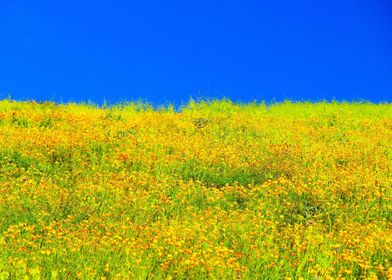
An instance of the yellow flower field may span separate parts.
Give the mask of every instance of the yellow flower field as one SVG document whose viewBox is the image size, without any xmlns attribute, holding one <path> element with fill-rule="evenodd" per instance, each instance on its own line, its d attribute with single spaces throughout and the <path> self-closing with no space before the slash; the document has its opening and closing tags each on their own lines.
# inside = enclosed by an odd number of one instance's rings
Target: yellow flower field
<svg viewBox="0 0 392 280">
<path fill-rule="evenodd" d="M 392 104 L 320 102 L 316 103 L 236 104 L 229 101 L 191 102 L 178 112 L 169 107 L 155 110 L 146 104 L 137 103 L 101 108 L 92 105 L 25 102 L 1 100 L 0 108 L 0 279 L 392 279 Z"/>
</svg>

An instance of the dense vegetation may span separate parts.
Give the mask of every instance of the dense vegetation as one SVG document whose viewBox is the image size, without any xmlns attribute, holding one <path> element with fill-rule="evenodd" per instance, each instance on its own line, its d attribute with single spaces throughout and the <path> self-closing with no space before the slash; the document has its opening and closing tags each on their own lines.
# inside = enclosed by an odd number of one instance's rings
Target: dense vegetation
<svg viewBox="0 0 392 280">
<path fill-rule="evenodd" d="M 147 105 L 134 103 L 105 108 L 90 105 L 3 101 L 0 106 L 0 279 L 291 279 L 392 279 L 392 239 L 392 104 L 320 103 L 236 104 L 229 101 L 191 102 L 179 112 L 171 108 L 153 109 Z"/>
</svg>

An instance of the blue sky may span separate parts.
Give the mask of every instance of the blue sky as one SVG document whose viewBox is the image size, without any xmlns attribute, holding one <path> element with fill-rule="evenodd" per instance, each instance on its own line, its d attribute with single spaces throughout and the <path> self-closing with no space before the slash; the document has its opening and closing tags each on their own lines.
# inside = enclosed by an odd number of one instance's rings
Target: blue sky
<svg viewBox="0 0 392 280">
<path fill-rule="evenodd" d="M 228 97 L 237 101 L 294 99 L 301 100 L 336 99 L 341 100 L 364 99 L 375 101 L 392 101 L 392 5 L 385 0 L 275 1 L 200 1 L 98 1 L 40 1 L 0 0 L 0 97 L 10 96 L 16 99 L 54 100 L 63 102 L 89 100 L 99 103 L 103 101 L 116 102 L 123 100 L 143 99 L 156 103 L 179 103 L 188 101 L 189 97 Z"/>
</svg>

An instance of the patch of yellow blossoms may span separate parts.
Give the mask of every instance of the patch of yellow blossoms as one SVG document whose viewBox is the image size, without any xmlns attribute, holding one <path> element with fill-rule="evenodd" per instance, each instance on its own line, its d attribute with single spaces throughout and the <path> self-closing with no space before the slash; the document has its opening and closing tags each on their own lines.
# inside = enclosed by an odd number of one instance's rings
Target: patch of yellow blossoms
<svg viewBox="0 0 392 280">
<path fill-rule="evenodd" d="M 253 104 L 239 105 L 229 101 L 191 102 L 179 112 L 169 109 L 155 111 L 141 103 L 104 109 L 86 105 L 4 101 L 0 105 L 0 279 L 282 279 L 392 279 L 392 214 L 391 197 L 392 175 L 392 108 L 391 104 L 327 103 L 282 103 L 269 106 Z"/>
</svg>

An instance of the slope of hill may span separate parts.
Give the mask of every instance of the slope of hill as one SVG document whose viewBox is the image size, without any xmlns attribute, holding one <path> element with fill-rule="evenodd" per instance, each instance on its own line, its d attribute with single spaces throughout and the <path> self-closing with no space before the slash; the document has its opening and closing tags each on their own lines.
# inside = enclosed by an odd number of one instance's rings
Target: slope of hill
<svg viewBox="0 0 392 280">
<path fill-rule="evenodd" d="M 392 161 L 392 105 L 362 103 L 280 103 L 267 106 L 263 104 L 235 104 L 229 101 L 191 102 L 179 112 L 171 108 L 158 110 L 139 104 L 101 108 L 88 105 L 3 101 L 0 106 L 0 279 L 42 278 L 47 279 L 288 279 L 331 279 L 341 277 L 348 279 L 391 279 L 392 219 L 391 211 Z"/>
</svg>

